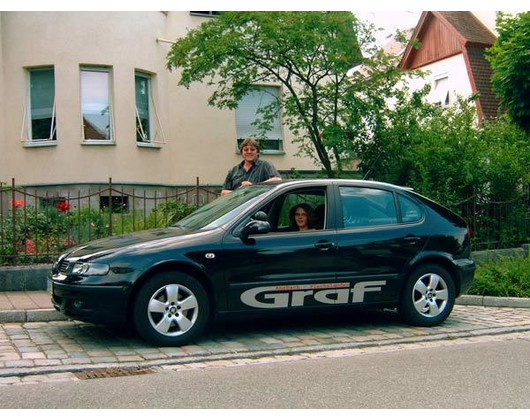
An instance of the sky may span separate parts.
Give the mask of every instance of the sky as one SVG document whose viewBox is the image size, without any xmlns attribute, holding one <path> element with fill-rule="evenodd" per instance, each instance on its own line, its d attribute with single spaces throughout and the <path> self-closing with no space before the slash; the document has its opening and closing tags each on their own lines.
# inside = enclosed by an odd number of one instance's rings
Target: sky
<svg viewBox="0 0 530 420">
<path fill-rule="evenodd" d="M 415 27 L 419 20 L 422 11 L 352 11 L 360 20 L 372 23 L 377 27 L 383 29 L 376 34 L 376 41 L 379 46 L 383 46 L 388 41 L 388 37 L 396 32 L 396 30 L 405 30 Z"/>
</svg>

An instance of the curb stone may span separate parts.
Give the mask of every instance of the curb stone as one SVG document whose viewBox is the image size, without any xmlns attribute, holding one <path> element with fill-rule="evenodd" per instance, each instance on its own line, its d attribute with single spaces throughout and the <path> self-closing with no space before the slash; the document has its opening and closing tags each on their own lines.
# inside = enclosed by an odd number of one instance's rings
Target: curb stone
<svg viewBox="0 0 530 420">
<path fill-rule="evenodd" d="M 37 322 L 64 321 L 69 319 L 61 313 L 54 309 L 32 309 L 30 310 L 0 310 L 0 323 L 14 323 Z"/>
<path fill-rule="evenodd" d="M 459 305 L 474 306 L 497 307 L 527 308 L 530 308 L 530 298 L 499 297 L 487 296 L 464 295 L 458 298 L 457 297 L 455 304 Z"/>
</svg>

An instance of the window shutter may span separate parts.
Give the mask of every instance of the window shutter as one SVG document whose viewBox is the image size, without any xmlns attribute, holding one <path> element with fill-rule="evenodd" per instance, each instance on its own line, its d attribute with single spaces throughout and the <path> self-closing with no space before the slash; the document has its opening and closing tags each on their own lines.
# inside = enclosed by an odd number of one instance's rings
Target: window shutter
<svg viewBox="0 0 530 420">
<path fill-rule="evenodd" d="M 240 101 L 236 110 L 236 119 L 237 135 L 238 139 L 243 139 L 249 137 L 255 137 L 261 139 L 267 139 L 282 140 L 282 133 L 279 109 L 272 123 L 272 128 L 264 133 L 260 132 L 259 128 L 252 124 L 263 116 L 258 112 L 260 108 L 264 108 L 277 100 L 279 93 L 279 88 L 266 86 L 268 87 L 259 87 L 251 91 Z"/>
</svg>

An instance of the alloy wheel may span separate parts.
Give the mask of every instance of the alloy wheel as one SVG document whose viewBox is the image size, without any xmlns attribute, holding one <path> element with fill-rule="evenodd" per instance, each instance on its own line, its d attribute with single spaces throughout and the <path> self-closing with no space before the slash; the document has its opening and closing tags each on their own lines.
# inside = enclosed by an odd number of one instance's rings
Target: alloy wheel
<svg viewBox="0 0 530 420">
<path fill-rule="evenodd" d="M 413 303 L 414 307 L 419 314 L 425 317 L 431 318 L 437 316 L 445 310 L 449 300 L 449 293 L 447 285 L 445 281 L 440 275 L 433 273 L 428 273 L 421 276 L 414 285 L 412 292 Z"/>
<path fill-rule="evenodd" d="M 199 306 L 197 298 L 192 291 L 183 285 L 175 284 L 169 284 L 160 288 L 150 297 L 147 309 L 148 319 L 154 329 L 159 333 L 168 337 L 173 337 L 183 335 L 191 329 L 197 320 L 199 312 Z"/>
</svg>

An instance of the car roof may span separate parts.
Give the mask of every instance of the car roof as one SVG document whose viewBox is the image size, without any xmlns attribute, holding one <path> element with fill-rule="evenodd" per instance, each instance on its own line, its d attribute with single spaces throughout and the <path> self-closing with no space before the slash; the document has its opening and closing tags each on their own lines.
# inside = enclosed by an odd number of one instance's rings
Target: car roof
<svg viewBox="0 0 530 420">
<path fill-rule="evenodd" d="M 325 178 L 327 179 L 307 179 L 285 180 L 272 182 L 269 184 L 273 184 L 285 186 L 298 186 L 308 185 L 306 186 L 315 185 L 315 186 L 322 185 L 332 185 L 336 184 L 347 185 L 362 187 L 382 188 L 408 191 L 412 191 L 412 188 L 400 186 L 392 184 L 377 181 L 354 179 L 345 179 L 335 178 L 331 179 Z"/>
</svg>

